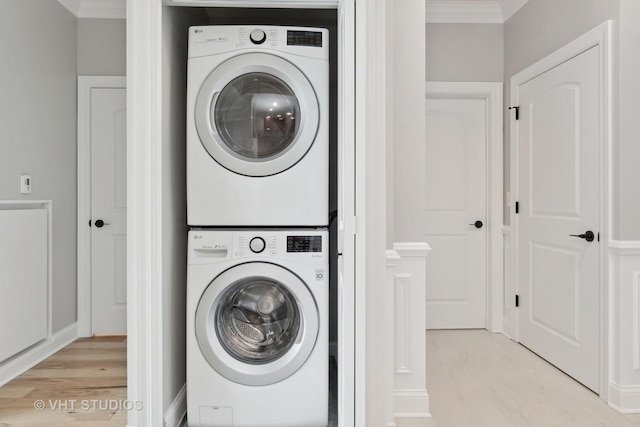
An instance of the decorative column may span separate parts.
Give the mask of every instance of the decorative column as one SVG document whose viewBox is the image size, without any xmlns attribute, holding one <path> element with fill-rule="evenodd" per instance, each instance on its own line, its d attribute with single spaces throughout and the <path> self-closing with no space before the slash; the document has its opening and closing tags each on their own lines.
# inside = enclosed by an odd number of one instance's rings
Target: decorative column
<svg viewBox="0 0 640 427">
<path fill-rule="evenodd" d="M 393 287 L 394 321 L 394 409 L 396 418 L 424 418 L 431 417 L 429 409 L 429 397 L 426 386 L 425 300 L 426 286 L 426 258 L 431 249 L 426 242 L 402 242 L 393 244 L 394 251 L 388 251 L 387 257 L 389 285 Z"/>
<path fill-rule="evenodd" d="M 610 367 L 608 389 L 608 404 L 620 413 L 640 413 L 640 241 L 610 241 L 609 246 L 609 291 L 610 301 L 609 324 L 611 347 L 609 363 Z"/>
</svg>

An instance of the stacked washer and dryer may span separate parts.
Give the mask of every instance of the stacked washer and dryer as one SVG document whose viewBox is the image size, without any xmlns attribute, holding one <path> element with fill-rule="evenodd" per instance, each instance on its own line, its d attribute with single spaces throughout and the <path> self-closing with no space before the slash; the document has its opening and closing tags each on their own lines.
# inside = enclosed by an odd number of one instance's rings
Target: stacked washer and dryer
<svg viewBox="0 0 640 427">
<path fill-rule="evenodd" d="M 326 427 L 328 422 L 328 372 L 329 254 L 328 230 L 329 171 L 328 106 L 329 86 L 328 29 L 245 25 L 190 27 L 187 97 L 187 217 L 189 226 L 187 296 L 187 401 L 189 426 L 230 427 Z"/>
</svg>

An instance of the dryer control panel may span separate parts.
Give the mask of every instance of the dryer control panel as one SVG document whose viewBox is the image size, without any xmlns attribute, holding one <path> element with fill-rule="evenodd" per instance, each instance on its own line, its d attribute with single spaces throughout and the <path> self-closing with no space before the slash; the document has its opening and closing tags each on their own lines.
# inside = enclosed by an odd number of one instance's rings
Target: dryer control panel
<svg viewBox="0 0 640 427">
<path fill-rule="evenodd" d="M 329 32 L 325 28 L 271 26 L 266 25 L 256 26 L 226 26 L 198 26 L 189 28 L 189 58 L 219 54 L 227 52 L 237 52 L 245 50 L 260 51 L 264 50 L 294 54 L 309 57 L 328 60 L 328 42 Z"/>
</svg>

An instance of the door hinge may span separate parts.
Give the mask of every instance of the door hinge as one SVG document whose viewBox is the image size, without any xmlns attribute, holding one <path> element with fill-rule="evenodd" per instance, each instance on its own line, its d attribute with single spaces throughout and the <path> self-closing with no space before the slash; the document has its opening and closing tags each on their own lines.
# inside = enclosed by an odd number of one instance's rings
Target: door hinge
<svg viewBox="0 0 640 427">
<path fill-rule="evenodd" d="M 519 106 L 511 106 L 513 107 L 508 107 L 509 110 L 514 109 L 515 109 L 515 120 L 519 120 Z"/>
<path fill-rule="evenodd" d="M 515 213 L 518 214 L 519 212 L 519 203 L 517 200 L 515 203 Z"/>
<path fill-rule="evenodd" d="M 519 307 L 519 295 L 516 294 L 515 297 L 515 307 Z"/>
</svg>

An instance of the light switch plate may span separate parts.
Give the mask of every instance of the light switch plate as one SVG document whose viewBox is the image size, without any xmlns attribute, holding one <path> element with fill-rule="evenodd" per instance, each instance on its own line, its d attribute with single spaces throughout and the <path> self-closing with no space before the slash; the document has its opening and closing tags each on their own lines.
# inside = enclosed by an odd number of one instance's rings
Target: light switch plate
<svg viewBox="0 0 640 427">
<path fill-rule="evenodd" d="M 21 185 L 21 193 L 24 194 L 31 194 L 31 190 L 32 180 L 31 175 L 21 175 L 20 179 Z"/>
</svg>

